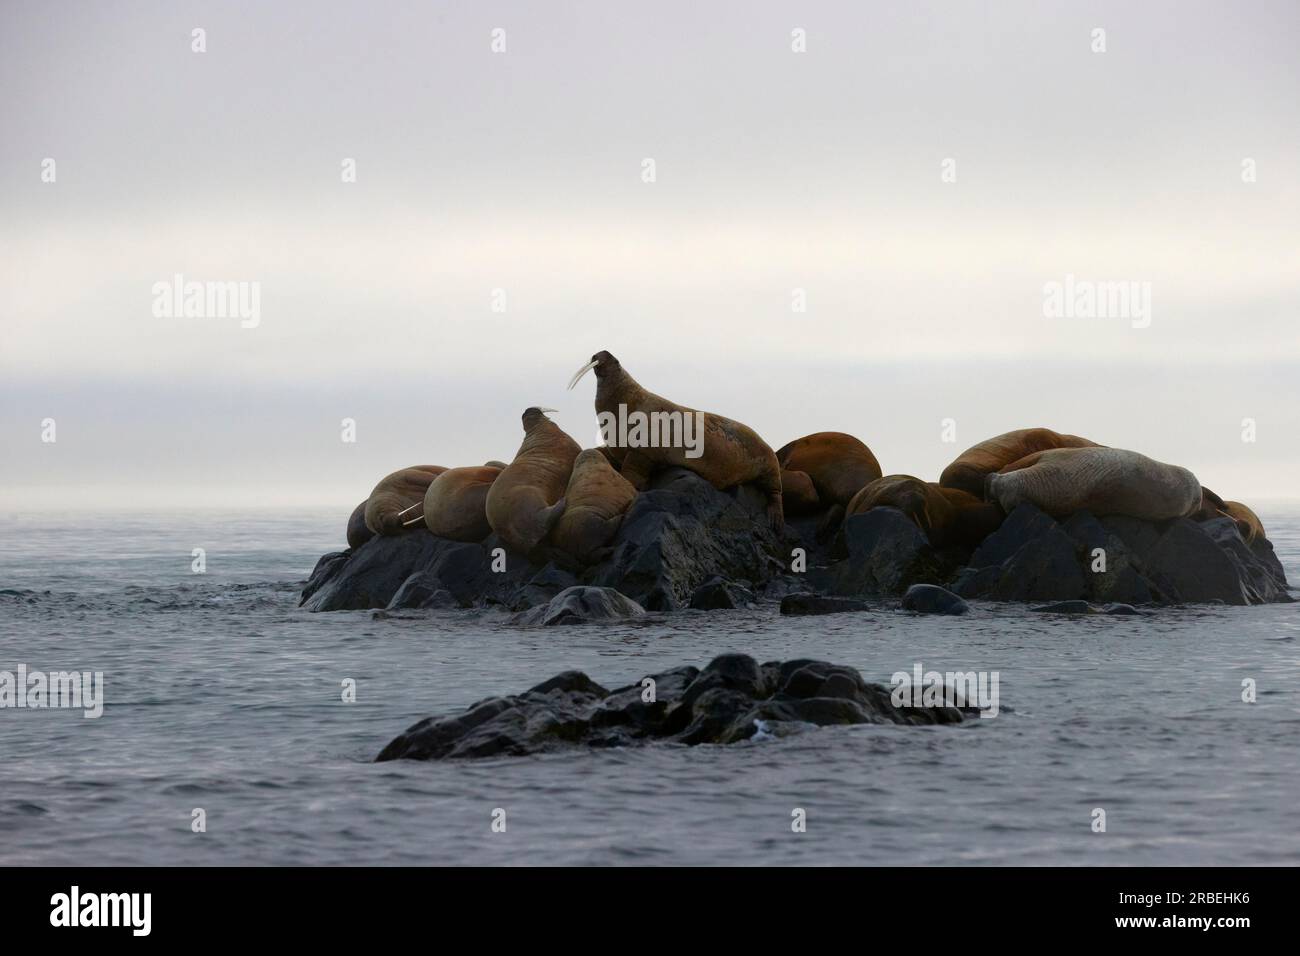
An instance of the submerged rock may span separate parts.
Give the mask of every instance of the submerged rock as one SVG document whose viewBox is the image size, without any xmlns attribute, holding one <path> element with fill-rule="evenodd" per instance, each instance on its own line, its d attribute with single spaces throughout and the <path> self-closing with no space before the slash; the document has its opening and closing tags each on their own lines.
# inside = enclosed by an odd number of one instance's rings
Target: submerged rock
<svg viewBox="0 0 1300 956">
<path fill-rule="evenodd" d="M 610 691 L 576 670 L 564 672 L 518 695 L 485 699 L 457 715 L 421 720 L 389 743 L 376 761 L 523 755 L 564 748 L 627 746 L 662 740 L 688 744 L 727 744 L 749 739 L 761 730 L 764 736 L 779 736 L 803 726 L 878 723 L 919 725 L 957 723 L 978 711 L 950 706 L 912 707 L 894 705 L 888 686 L 866 682 L 854 668 L 806 659 L 761 664 L 746 655 L 732 654 L 716 657 L 706 668 L 680 667 Z"/>
<path fill-rule="evenodd" d="M 756 599 L 752 591 L 739 585 L 715 577 L 695 590 L 691 597 L 689 606 L 694 609 L 705 610 L 735 609 L 749 606 L 755 603 Z"/>
<path fill-rule="evenodd" d="M 923 613 L 953 615 L 961 615 L 969 612 L 970 606 L 961 597 L 942 587 L 925 584 L 918 584 L 910 587 L 904 595 L 901 605 L 903 609 Z"/>
<path fill-rule="evenodd" d="M 561 592 L 547 603 L 515 615 L 510 621 L 515 624 L 552 626 L 644 617 L 646 612 L 640 605 L 611 588 L 583 586 L 572 586 Z"/>
</svg>

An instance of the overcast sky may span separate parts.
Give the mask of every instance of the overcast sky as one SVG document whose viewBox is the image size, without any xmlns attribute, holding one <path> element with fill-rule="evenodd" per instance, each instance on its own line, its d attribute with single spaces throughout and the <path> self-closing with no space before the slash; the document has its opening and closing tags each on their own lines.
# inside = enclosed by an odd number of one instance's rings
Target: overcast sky
<svg viewBox="0 0 1300 956">
<path fill-rule="evenodd" d="M 1300 4 L 1277 2 L 698 3 L 4 2 L 0 9 L 0 507 L 334 504 L 346 513 L 384 473 L 411 464 L 463 465 L 514 455 L 524 406 L 544 404 L 584 447 L 595 443 L 592 378 L 565 393 L 567 378 L 596 351 L 609 348 L 648 389 L 751 424 L 775 447 L 813 430 L 847 430 L 870 444 L 886 470 L 932 479 L 965 446 L 1010 428 L 1046 425 L 1185 465 L 1226 498 L 1300 496 Z M 154 284 L 184 279 L 259 283 L 260 321 L 155 316 Z M 1075 280 L 1150 283 L 1150 318 L 1045 317 L 1044 284 Z M 356 443 L 341 441 L 342 419 L 356 419 Z M 943 419 L 956 420 L 956 443 L 941 441 Z M 54 419 L 57 441 L 42 442 L 43 420 Z M 1245 418 L 1254 419 L 1257 441 L 1241 441 Z"/>
</svg>

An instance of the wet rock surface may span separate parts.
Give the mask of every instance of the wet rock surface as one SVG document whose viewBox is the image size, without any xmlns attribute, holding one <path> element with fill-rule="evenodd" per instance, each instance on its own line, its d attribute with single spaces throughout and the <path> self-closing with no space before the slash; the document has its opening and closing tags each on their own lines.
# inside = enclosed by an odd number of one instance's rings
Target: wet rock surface
<svg viewBox="0 0 1300 956">
<path fill-rule="evenodd" d="M 600 621 L 624 620 L 646 616 L 646 610 L 614 589 L 576 585 L 566 589 L 544 604 L 519 613 L 510 621 L 515 624 L 548 626 L 586 623 Z"/>
<path fill-rule="evenodd" d="M 961 597 L 946 589 L 935 585 L 917 584 L 908 588 L 901 603 L 902 609 L 922 613 L 952 615 L 962 615 L 970 612 L 970 606 Z"/>
<path fill-rule="evenodd" d="M 1080 601 L 1096 605 L 1150 605 L 1219 602 L 1236 605 L 1292 601 L 1280 563 L 1265 537 L 1246 545 L 1232 519 L 1218 518 L 1200 523 L 1187 519 L 1156 523 L 1080 512 L 1060 522 L 1029 504 L 1020 505 L 972 552 L 933 549 L 922 530 L 898 510 L 884 507 L 850 517 L 831 534 L 818 514 L 791 520 L 782 536 L 768 529 L 762 496 L 748 486 L 721 492 L 688 470 L 666 469 L 632 503 L 604 560 L 590 567 L 575 567 L 564 561 L 539 566 L 504 548 L 494 535 L 475 545 L 439 539 L 422 528 L 396 536 L 367 538 L 359 547 L 322 556 L 303 589 L 302 606 L 310 611 L 498 607 L 517 612 L 546 605 L 567 589 L 577 586 L 612 589 L 647 611 L 722 610 L 778 601 L 787 615 L 865 610 L 867 600 L 903 599 L 906 610 L 953 613 L 954 599 L 1044 603 Z M 946 589 L 952 597 L 925 590 L 906 593 L 917 584 Z M 837 606 L 833 598 L 860 602 Z"/>
<path fill-rule="evenodd" d="M 376 760 L 465 758 L 524 755 L 577 747 L 633 746 L 659 741 L 686 744 L 730 744 L 760 736 L 780 736 L 812 726 L 878 723 L 919 725 L 956 724 L 978 711 L 950 706 L 913 707 L 895 706 L 887 686 L 866 682 L 854 668 L 805 659 L 760 664 L 744 654 L 718 656 L 703 670 L 688 665 L 653 675 L 627 686 L 609 691 L 579 671 L 566 671 L 518 695 L 485 699 L 456 715 L 424 718 L 384 747 Z"/>
</svg>

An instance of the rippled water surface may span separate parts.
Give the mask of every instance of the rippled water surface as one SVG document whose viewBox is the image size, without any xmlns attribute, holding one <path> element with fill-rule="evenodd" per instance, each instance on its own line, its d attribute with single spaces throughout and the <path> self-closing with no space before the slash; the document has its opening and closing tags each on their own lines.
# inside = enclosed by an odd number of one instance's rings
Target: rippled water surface
<svg viewBox="0 0 1300 956">
<path fill-rule="evenodd" d="M 1300 606 L 1172 608 L 1144 618 L 1068 618 L 985 604 L 966 618 L 938 619 L 894 611 L 785 620 L 773 610 L 679 614 L 638 624 L 523 630 L 496 613 L 439 612 L 411 619 L 372 620 L 369 612 L 306 614 L 296 609 L 299 586 L 321 553 L 339 548 L 345 514 L 193 514 L 182 515 L 0 516 L 0 669 L 103 671 L 107 702 L 101 719 L 83 719 L 79 711 L 0 709 L 0 862 L 8 864 L 548 864 L 593 863 L 1294 864 L 1300 861 Z M 370 763 L 387 741 L 420 717 L 454 711 L 487 695 L 518 692 L 563 669 L 580 668 L 608 687 L 732 650 L 764 660 L 813 657 L 851 665 L 879 682 L 919 661 L 929 670 L 998 670 L 1002 714 L 958 727 L 834 727 L 731 748 L 666 746 L 447 763 Z M 1300 581 L 1300 512 L 1288 508 L 1261 512 L 1293 584 Z M 192 549 L 206 549 L 207 573 L 191 573 Z M 1258 682 L 1257 703 L 1241 702 L 1242 679 Z M 807 833 L 791 833 L 791 810 L 807 812 Z M 207 833 L 191 832 L 192 809 L 206 810 Z M 341 701 L 341 681 L 357 681 L 357 703 Z M 492 811 L 507 810 L 507 832 L 491 832 Z M 1107 833 L 1090 831 L 1096 807 L 1107 811 Z"/>
</svg>

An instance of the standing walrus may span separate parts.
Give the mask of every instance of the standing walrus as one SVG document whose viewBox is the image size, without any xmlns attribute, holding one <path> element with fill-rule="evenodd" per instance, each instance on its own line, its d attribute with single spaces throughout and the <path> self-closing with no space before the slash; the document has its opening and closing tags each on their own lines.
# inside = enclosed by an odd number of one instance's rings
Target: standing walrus
<svg viewBox="0 0 1300 956">
<path fill-rule="evenodd" d="M 576 458 L 581 451 L 580 446 L 545 415 L 546 409 L 531 406 L 522 415 L 525 438 L 513 460 L 490 486 L 485 503 L 488 523 L 507 547 L 525 555 L 533 554 L 546 537 L 564 510 L 563 496 Z"/>
<path fill-rule="evenodd" d="M 1101 447 L 1056 448 L 1028 455 L 987 478 L 985 497 L 998 503 L 1008 512 L 1024 501 L 1032 504 L 1054 517 L 1065 517 L 1084 509 L 1098 516 L 1115 514 L 1153 521 L 1189 516 L 1202 509 L 1202 489 L 1195 475 L 1184 467 L 1161 463 L 1133 451 Z"/>
<path fill-rule="evenodd" d="M 767 513 L 770 526 L 779 531 L 784 524 L 780 468 L 774 452 L 751 428 L 733 420 L 675 403 L 644 389 L 623 368 L 611 353 L 602 350 L 576 373 L 568 386 L 571 390 L 588 370 L 594 369 L 597 377 L 595 408 L 601 419 L 630 424 L 627 443 L 620 446 L 621 437 L 607 436 L 610 453 L 621 465 L 620 472 L 640 491 L 655 468 L 674 466 L 694 471 L 720 490 L 752 482 L 768 497 Z M 641 441 L 632 430 L 641 421 L 648 422 L 649 434 L 660 438 Z M 679 438 L 691 434 L 695 441 L 662 440 L 663 433 L 676 425 Z"/>
<path fill-rule="evenodd" d="M 374 534 L 385 535 L 397 534 L 404 530 L 404 512 L 421 503 L 428 488 L 434 479 L 447 469 L 441 466 L 420 465 L 408 467 L 389 474 L 376 485 L 367 500 L 364 516 L 365 524 Z"/>
<path fill-rule="evenodd" d="M 422 518 L 426 526 L 434 535 L 459 542 L 480 542 L 491 533 L 486 511 L 486 501 L 489 490 L 506 466 L 499 467 L 485 466 L 451 468 L 440 475 L 430 484 L 424 499 Z"/>
<path fill-rule="evenodd" d="M 959 489 L 948 488 L 907 475 L 890 475 L 874 480 L 857 493 L 846 508 L 846 517 L 864 513 L 876 507 L 894 507 L 917 524 L 935 549 L 955 546 L 972 549 L 1000 526 L 1005 514 L 999 505 L 984 501 Z"/>
<path fill-rule="evenodd" d="M 558 550 L 585 565 L 598 562 L 617 532 L 625 512 L 638 493 L 632 484 L 615 470 L 603 452 L 597 449 L 586 449 L 577 456 L 564 496 L 565 508 L 551 534 L 550 543 Z"/>
<path fill-rule="evenodd" d="M 1091 440 L 1077 436 L 1059 433 L 1046 428 L 1032 428 L 1013 431 L 991 438 L 969 448 L 943 470 L 938 483 L 945 487 L 958 488 L 978 497 L 984 494 L 985 477 L 1032 453 L 1051 449 L 1089 447 L 1101 447 Z"/>
</svg>

